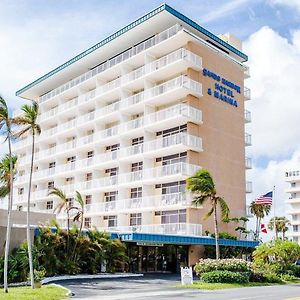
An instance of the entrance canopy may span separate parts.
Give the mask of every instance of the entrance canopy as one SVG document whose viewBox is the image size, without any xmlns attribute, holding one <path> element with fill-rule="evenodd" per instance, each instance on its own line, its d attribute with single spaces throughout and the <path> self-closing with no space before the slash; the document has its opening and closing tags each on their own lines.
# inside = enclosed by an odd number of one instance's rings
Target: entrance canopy
<svg viewBox="0 0 300 300">
<path fill-rule="evenodd" d="M 112 238 L 120 238 L 124 242 L 130 242 L 145 243 L 145 245 L 153 243 L 164 244 L 169 244 L 190 245 L 215 245 L 215 239 L 211 237 L 203 236 L 204 237 L 191 236 L 169 235 L 162 234 L 140 233 L 133 232 L 135 233 L 112 233 Z M 222 246 L 252 247 L 251 248 L 257 247 L 259 243 L 258 241 L 246 240 L 221 239 L 219 240 L 219 245 Z"/>
</svg>

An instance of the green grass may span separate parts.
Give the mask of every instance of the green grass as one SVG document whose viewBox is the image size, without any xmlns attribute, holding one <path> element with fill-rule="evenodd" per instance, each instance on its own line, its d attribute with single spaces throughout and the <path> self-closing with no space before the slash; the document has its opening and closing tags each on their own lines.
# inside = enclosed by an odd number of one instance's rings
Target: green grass
<svg viewBox="0 0 300 300">
<path fill-rule="evenodd" d="M 249 287 L 262 286 L 266 286 L 275 285 L 270 283 L 265 283 L 253 282 L 240 284 L 238 283 L 208 283 L 197 281 L 195 281 L 194 284 L 190 285 L 177 285 L 177 287 L 185 288 L 198 289 L 212 290 L 225 289 L 234 288 Z"/>
<path fill-rule="evenodd" d="M 4 293 L 3 287 L 0 291 L 0 299 L 3 300 L 56 300 L 67 299 L 66 292 L 67 294 L 67 290 L 63 288 L 53 285 L 45 285 L 38 289 L 32 289 L 29 287 L 15 287 L 9 288 L 9 293 Z"/>
</svg>

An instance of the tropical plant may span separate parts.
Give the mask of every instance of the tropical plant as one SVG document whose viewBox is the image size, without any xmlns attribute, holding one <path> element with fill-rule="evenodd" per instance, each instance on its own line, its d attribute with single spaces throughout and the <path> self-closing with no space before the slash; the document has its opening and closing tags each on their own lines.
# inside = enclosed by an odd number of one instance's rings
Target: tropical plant
<svg viewBox="0 0 300 300">
<path fill-rule="evenodd" d="M 80 192 L 76 191 L 76 194 L 75 201 L 79 206 L 80 207 L 76 207 L 77 211 L 76 215 L 73 218 L 73 222 L 80 222 L 80 226 L 79 231 L 81 232 L 83 227 L 84 217 L 84 213 L 85 203 L 82 196 Z"/>
<path fill-rule="evenodd" d="M 270 205 L 257 204 L 255 201 L 252 201 L 250 205 L 250 211 L 256 218 L 256 227 L 254 236 L 255 240 L 258 240 L 259 238 L 261 224 L 261 220 L 270 213 L 271 207 Z"/>
<path fill-rule="evenodd" d="M 31 135 L 32 139 L 31 150 L 31 160 L 29 178 L 28 188 L 27 209 L 27 216 L 26 220 L 27 226 L 27 239 L 29 263 L 31 287 L 34 288 L 34 274 L 32 254 L 32 249 L 30 231 L 30 206 L 31 198 L 32 180 L 34 159 L 35 149 L 35 137 L 41 133 L 41 129 L 37 121 L 39 111 L 39 107 L 36 102 L 32 102 L 32 105 L 26 105 L 28 104 L 23 105 L 21 109 L 24 113 L 22 115 L 14 119 L 14 123 L 23 127 L 14 135 L 19 138 L 27 135 Z"/>
<path fill-rule="evenodd" d="M 10 245 L 11 229 L 11 218 L 13 198 L 13 167 L 12 144 L 12 122 L 13 120 L 10 115 L 8 107 L 5 100 L 0 96 L 0 134 L 4 136 L 4 141 L 8 141 L 8 148 L 9 152 L 8 156 L 10 160 L 10 168 L 9 177 L 10 175 L 9 183 L 8 204 L 7 226 L 6 237 L 5 249 L 4 268 L 4 289 L 7 294 L 8 290 L 8 265 Z M 1 191 L 4 192 L 4 190 Z"/>
<path fill-rule="evenodd" d="M 254 261 L 254 265 L 255 269 L 265 272 L 267 270 L 277 275 L 284 274 L 288 274 L 293 275 L 300 271 L 300 267 L 295 265 L 295 263 L 300 256 L 300 245 L 294 242 L 286 240 L 277 239 L 271 241 L 267 243 L 264 243 L 257 247 L 253 254 Z"/>
<path fill-rule="evenodd" d="M 63 211 L 65 211 L 67 215 L 67 243 L 66 247 L 67 252 L 69 252 L 70 240 L 69 242 L 70 223 L 70 211 L 74 209 L 75 209 L 71 204 L 71 200 L 69 197 L 68 199 L 66 195 L 61 189 L 54 187 L 53 187 L 48 194 L 50 196 L 56 196 L 60 200 L 57 205 L 54 209 L 54 212 L 58 214 L 62 212 Z"/>
<path fill-rule="evenodd" d="M 207 218 L 213 215 L 214 221 L 215 238 L 216 252 L 216 259 L 220 259 L 220 253 L 218 240 L 219 238 L 218 220 L 217 213 L 217 207 L 220 206 L 222 220 L 228 219 L 229 212 L 229 208 L 226 202 L 222 197 L 218 196 L 213 179 L 209 172 L 204 169 L 200 169 L 202 170 L 197 171 L 194 175 L 187 179 L 187 190 L 193 193 L 194 197 L 193 204 L 196 206 L 201 206 L 209 201 L 210 209 L 204 218 Z"/>
<path fill-rule="evenodd" d="M 287 224 L 288 225 L 290 224 L 289 220 L 285 217 L 278 217 L 274 216 L 276 217 L 271 218 L 268 224 L 268 228 L 271 230 L 274 230 L 275 227 L 275 236 L 276 240 L 278 237 L 278 233 L 282 232 L 282 236 L 283 240 L 285 238 L 285 234 L 288 230 Z M 274 224 L 276 224 L 275 226 L 274 228 Z"/>
<path fill-rule="evenodd" d="M 239 232 L 239 238 L 241 239 L 243 234 L 246 238 L 250 231 L 247 230 L 247 228 L 246 223 L 250 220 L 246 217 L 232 217 L 234 218 L 229 218 L 223 221 L 226 223 L 234 222 L 235 223 L 239 225 L 235 228 L 236 233 L 237 232 Z"/>
</svg>

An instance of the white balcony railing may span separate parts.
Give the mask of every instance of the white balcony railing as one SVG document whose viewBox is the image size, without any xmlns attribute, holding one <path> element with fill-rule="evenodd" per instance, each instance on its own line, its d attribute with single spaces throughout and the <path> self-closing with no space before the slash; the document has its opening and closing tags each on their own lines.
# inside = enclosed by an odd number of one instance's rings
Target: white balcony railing
<svg viewBox="0 0 300 300">
<path fill-rule="evenodd" d="M 130 58 L 151 47 L 173 36 L 183 28 L 177 24 L 170 28 L 141 43 L 118 55 L 95 68 L 87 72 L 68 82 L 40 97 L 40 101 L 41 103 L 66 91 L 73 87 L 78 85 L 114 66 L 129 59 Z"/>
<path fill-rule="evenodd" d="M 246 133 L 245 134 L 245 146 L 251 146 L 252 144 L 252 136 L 250 134 Z"/>
<path fill-rule="evenodd" d="M 252 193 L 252 182 L 250 181 L 246 181 L 246 193 Z"/>
<path fill-rule="evenodd" d="M 249 110 L 245 110 L 244 117 L 245 115 L 245 123 L 250 123 L 251 121 L 251 112 Z"/>
<path fill-rule="evenodd" d="M 249 157 L 245 157 L 245 165 L 246 169 L 252 169 L 252 159 Z"/>
<path fill-rule="evenodd" d="M 176 235 L 195 236 L 202 236 L 202 225 L 200 224 L 182 223 L 171 223 L 167 224 L 151 224 L 147 225 L 125 226 L 119 226 L 112 228 L 105 227 L 99 228 L 98 229 L 98 230 L 103 231 L 120 232 L 124 233 L 129 232 L 134 232 L 151 233 Z"/>
<path fill-rule="evenodd" d="M 251 90 L 249 88 L 245 87 L 244 88 L 244 97 L 245 101 L 250 100 L 251 100 Z"/>
</svg>

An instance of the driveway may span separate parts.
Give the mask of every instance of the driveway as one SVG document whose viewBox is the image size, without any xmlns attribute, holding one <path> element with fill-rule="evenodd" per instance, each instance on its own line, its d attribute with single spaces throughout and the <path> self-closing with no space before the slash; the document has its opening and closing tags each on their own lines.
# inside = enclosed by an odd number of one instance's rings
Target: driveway
<svg viewBox="0 0 300 300">
<path fill-rule="evenodd" d="M 173 300 L 182 299 L 221 300 L 284 300 L 300 300 L 300 284 L 290 285 L 281 285 L 265 287 L 255 287 L 232 289 L 209 291 L 175 288 L 175 285 L 180 283 L 180 277 L 177 275 L 154 275 L 147 274 L 142 278 L 133 278 L 115 279 L 85 280 L 57 282 L 75 293 L 74 299 L 88 300 L 108 299 L 106 300 L 132 299 L 136 300 L 149 299 L 156 297 L 157 300 L 162 299 L 171 299 Z"/>
</svg>

